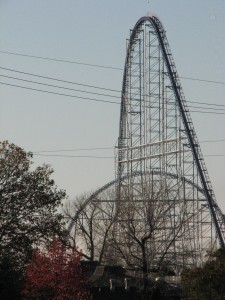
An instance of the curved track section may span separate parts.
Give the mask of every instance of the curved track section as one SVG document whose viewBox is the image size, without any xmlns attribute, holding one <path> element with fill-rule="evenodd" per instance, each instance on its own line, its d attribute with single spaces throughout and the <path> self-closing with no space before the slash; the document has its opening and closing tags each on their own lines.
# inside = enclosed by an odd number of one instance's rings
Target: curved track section
<svg viewBox="0 0 225 300">
<path fill-rule="evenodd" d="M 116 179 L 111 181 L 104 185 L 89 196 L 86 200 L 82 205 L 79 210 L 77 210 L 75 214 L 68 227 L 68 233 L 70 233 L 75 223 L 79 217 L 79 216 L 81 213 L 85 208 L 89 204 L 100 195 L 100 194 L 116 184 L 117 184 L 119 179 L 118 178 Z M 200 193 L 204 194 L 204 190 L 199 186 L 189 180 L 185 178 L 179 178 L 187 184 L 197 189 Z M 177 175 L 168 173 L 166 176 L 174 179 L 178 179 Z M 135 174 L 132 175 L 136 177 L 138 176 L 140 176 L 144 175 L 138 172 Z M 160 173 L 156 171 L 154 171 L 154 175 L 160 175 Z M 126 178 L 122 178 L 123 181 Z M 149 174 L 147 175 L 151 175 L 153 174 Z"/>
</svg>

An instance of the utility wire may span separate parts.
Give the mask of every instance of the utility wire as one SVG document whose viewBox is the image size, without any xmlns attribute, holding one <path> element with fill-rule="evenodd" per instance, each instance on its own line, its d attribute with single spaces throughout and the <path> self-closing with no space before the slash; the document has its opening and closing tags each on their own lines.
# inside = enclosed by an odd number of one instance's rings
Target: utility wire
<svg viewBox="0 0 225 300">
<path fill-rule="evenodd" d="M 195 106 L 189 105 L 188 108 L 202 109 L 207 110 L 221 111 L 225 111 L 225 109 L 219 108 L 204 107 L 200 106 Z"/>
<path fill-rule="evenodd" d="M 88 151 L 101 150 L 105 150 L 114 149 L 114 147 L 99 147 L 95 148 L 83 148 L 71 149 L 67 149 L 51 150 L 44 150 L 31 152 L 34 154 L 44 153 L 61 152 L 67 152 L 84 151 Z"/>
<path fill-rule="evenodd" d="M 59 155 L 55 154 L 32 154 L 35 156 L 51 157 L 55 157 L 70 158 L 88 158 L 105 159 L 113 159 L 116 157 L 110 156 L 100 156 L 78 155 L 65 155 L 57 154 Z M 204 155 L 204 157 L 224 157 L 225 155 L 225 154 L 211 154 L 207 155 Z"/>
<path fill-rule="evenodd" d="M 113 95 L 105 94 L 101 93 L 91 92 L 83 90 L 76 89 L 64 87 L 56 85 L 48 84 L 35 81 L 24 79 L 16 77 L 9 76 L 0 74 L 0 77 L 2 77 L 16 80 L 26 82 L 32 83 L 40 85 L 62 89 L 69 90 L 73 91 L 86 93 L 90 94 L 103 96 L 116 98 L 118 99 L 122 98 L 121 97 Z M 196 106 L 188 106 L 192 108 L 202 109 L 215 110 L 219 111 L 224 110 L 225 112 L 225 109 L 217 108 L 219 109 L 213 108 L 202 107 Z M 224 106 L 225 108 L 225 105 Z"/>
<path fill-rule="evenodd" d="M 191 103 L 205 105 L 210 106 L 221 107 L 225 107 L 225 105 L 224 104 L 210 103 L 203 102 L 191 101 L 186 100 L 186 102 Z"/>
<path fill-rule="evenodd" d="M 84 151 L 88 151 L 105 150 L 111 150 L 115 148 L 116 147 L 94 147 L 90 148 L 82 148 L 68 149 L 50 150 L 30 151 L 34 155 L 45 153 L 50 153 L 67 152 L 71 152 Z M 201 144 L 204 143 L 212 143 L 225 142 L 225 138 L 224 140 L 212 140 L 202 141 L 198 142 Z"/>
<path fill-rule="evenodd" d="M 191 113 L 195 113 L 208 114 L 223 115 L 225 115 L 225 111 L 223 114 L 223 112 L 219 113 L 220 112 L 216 113 L 218 112 L 210 112 L 206 111 L 208 112 L 204 111 L 200 111 L 190 110 Z"/>
<path fill-rule="evenodd" d="M 197 78 L 187 77 L 179 76 L 180 78 L 188 80 L 203 82 L 218 84 L 225 85 L 225 82 L 221 81 L 210 80 Z"/>
<path fill-rule="evenodd" d="M 105 159 L 111 159 L 115 157 L 112 156 L 99 156 L 79 155 L 75 156 L 77 155 L 62 155 L 58 154 L 60 155 L 54 154 L 34 154 L 32 155 L 38 156 L 53 157 L 59 157 L 74 158 L 90 158 Z"/>
<path fill-rule="evenodd" d="M 214 143 L 221 142 L 225 142 L 225 140 L 208 140 L 206 141 L 200 141 L 200 143 Z"/>
<path fill-rule="evenodd" d="M 60 82 L 82 86 L 88 87 L 91 88 L 100 89 L 114 92 L 118 92 L 121 93 L 121 91 L 113 89 L 105 88 L 97 86 L 84 84 L 71 81 L 64 80 L 56 78 L 40 75 L 32 73 L 25 72 L 18 70 L 2 67 L 0 65 L 0 69 L 13 72 L 22 74 L 36 77 L 41 78 L 52 80 Z"/>
<path fill-rule="evenodd" d="M 0 84 L 8 86 L 10 86 L 23 89 L 30 90 L 38 92 L 46 93 L 51 94 L 68 97 L 73 98 L 81 99 L 90 101 L 99 102 L 105 103 L 114 104 L 120 105 L 120 103 L 115 101 L 103 100 L 98 99 L 94 98 L 85 97 L 73 95 L 62 93 L 55 92 L 51 91 L 38 89 L 24 86 L 16 85 L 3 82 L 0 82 Z M 192 110 L 189 111 L 193 113 L 214 114 L 221 115 L 225 115 L 225 112 L 208 112 Z M 201 109 L 206 109 L 203 107 L 201 107 Z"/>
<path fill-rule="evenodd" d="M 100 93 L 92 92 L 76 89 L 65 87 L 60 86 L 56 85 L 48 84 L 35 81 L 24 79 L 16 77 L 8 76 L 0 74 L 1 77 L 12 79 L 20 81 L 32 83 L 40 85 L 62 89 L 69 90 L 73 91 L 86 93 L 90 94 L 103 96 L 116 98 L 120 99 L 121 97 L 113 95 L 106 94 Z"/>
<path fill-rule="evenodd" d="M 92 147 L 90 148 L 83 148 L 67 149 L 51 150 L 46 150 L 34 151 L 30 151 L 34 154 L 44 153 L 59 152 L 66 152 L 83 151 L 87 151 L 104 150 L 111 150 L 115 148 L 116 147 Z M 210 140 L 200 141 L 200 143 L 210 143 L 225 142 L 225 139 L 221 139 L 223 140 Z"/>
<path fill-rule="evenodd" d="M 107 69 L 111 69 L 118 70 L 122 71 L 123 69 L 116 67 L 109 66 L 103 65 L 94 64 L 86 63 L 75 61 L 62 59 L 46 57 L 42 56 L 38 56 L 25 54 L 13 52 L 4 51 L 0 51 L 0 53 L 12 55 L 26 57 L 39 59 L 53 61 L 67 63 L 82 65 L 94 67 Z"/>
<path fill-rule="evenodd" d="M 221 157 L 225 156 L 225 154 L 212 154 L 210 155 L 205 155 L 203 156 L 212 157 Z"/>
<path fill-rule="evenodd" d="M 33 88 L 17 85 L 7 83 L 3 82 L 0 82 L 0 84 L 10 86 L 19 88 L 29 90 L 40 92 L 51 94 L 62 96 L 64 96 L 74 98 L 86 100 L 90 101 L 106 103 L 115 104 L 120 105 L 120 103 L 113 101 L 103 100 L 92 98 L 85 97 L 72 95 L 68 94 L 61 93 L 55 92 L 44 90 Z"/>
<path fill-rule="evenodd" d="M 46 79 L 55 81 L 60 82 L 71 84 L 88 87 L 92 88 L 99 89 L 116 92 L 121 93 L 121 91 L 113 89 L 105 88 L 97 86 L 84 84 L 79 83 L 70 81 L 68 81 L 56 78 L 45 76 L 40 75 L 31 73 L 25 72 L 18 70 L 7 68 L 1 67 L 0 65 L 0 69 L 2 69 L 8 71 L 14 72 L 22 74 Z M 194 101 L 190 101 L 186 100 L 186 102 L 191 103 L 203 105 L 219 107 L 225 107 L 225 105 L 221 104 L 214 103 L 210 103 Z"/>
<path fill-rule="evenodd" d="M 19 56 L 31 58 L 33 58 L 45 60 L 60 62 L 67 63 L 82 65 L 93 67 L 97 68 L 110 69 L 121 71 L 125 70 L 124 69 L 117 67 L 102 65 L 86 63 L 76 61 L 61 59 L 54 58 L 48 57 L 31 55 L 20 53 L 5 51 L 0 50 L 0 53 L 5 54 Z M 210 80 L 197 78 L 182 76 L 178 76 L 183 79 L 188 80 L 203 82 L 225 85 L 225 82 L 221 81 Z"/>
</svg>

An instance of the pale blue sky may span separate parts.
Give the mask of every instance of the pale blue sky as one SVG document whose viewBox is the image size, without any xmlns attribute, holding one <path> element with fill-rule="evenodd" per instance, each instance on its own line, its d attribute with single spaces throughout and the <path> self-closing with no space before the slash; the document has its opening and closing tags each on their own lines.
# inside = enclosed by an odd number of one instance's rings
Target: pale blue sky
<svg viewBox="0 0 225 300">
<path fill-rule="evenodd" d="M 149 11 L 158 15 L 164 25 L 176 65 L 180 76 L 192 77 L 225 82 L 225 0 L 154 0 L 150 1 L 130 0 L 88 0 L 0 0 L 0 51 L 16 52 L 20 53 L 123 68 L 126 48 L 126 39 L 137 20 Z M 72 98 L 41 93 L 0 85 L 0 136 L 30 151 L 104 147 L 113 147 L 117 141 L 119 126 L 119 105 L 99 103 Z M 122 71 L 118 70 L 97 68 L 81 65 L 50 61 L 10 55 L 0 53 L 0 66 L 23 71 L 91 85 L 121 90 Z M 114 178 L 114 159 L 42 157 L 34 156 L 35 165 L 45 162 L 51 164 L 55 170 L 54 177 L 58 186 L 67 190 L 68 195 L 72 198 L 81 193 L 99 187 Z M 181 79 L 187 100 L 221 104 L 225 104 L 225 86 Z M 225 140 L 225 115 L 217 115 L 193 113 L 192 116 L 199 140 Z M 205 156 L 208 169 L 219 204 L 225 212 L 225 178 L 224 174 L 225 157 L 211 157 Z M 218 143 L 202 143 L 203 154 L 225 154 L 225 142 Z M 68 155 L 83 155 L 114 156 L 113 149 L 64 153 Z M 35 86 L 28 83 L 0 77 L 0 81 L 26 86 Z M 21 75 L 0 69 L 0 74 L 25 78 Z M 120 101 L 116 98 L 108 98 L 103 96 L 85 95 L 89 97 L 107 100 Z M 54 91 L 75 94 L 85 96 L 84 93 L 55 90 Z M 35 87 L 53 91 L 51 87 Z M 36 78 L 25 77 L 31 80 Z"/>
</svg>

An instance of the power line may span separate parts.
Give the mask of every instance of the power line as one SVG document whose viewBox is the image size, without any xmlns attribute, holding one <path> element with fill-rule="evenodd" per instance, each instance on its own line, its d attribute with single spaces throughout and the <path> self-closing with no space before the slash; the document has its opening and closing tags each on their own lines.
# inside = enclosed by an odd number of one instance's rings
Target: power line
<svg viewBox="0 0 225 300">
<path fill-rule="evenodd" d="M 12 55 L 26 57 L 38 59 L 53 61 L 66 63 L 82 65 L 94 67 L 108 69 L 121 70 L 119 71 L 123 70 L 123 69 L 116 67 L 109 66 L 103 65 L 94 64 L 86 63 L 75 61 L 63 59 L 53 58 L 41 56 L 30 55 L 21 53 L 12 52 L 4 51 L 0 51 L 0 53 Z"/>
<path fill-rule="evenodd" d="M 87 155 L 62 155 L 58 154 L 60 155 L 54 154 L 34 154 L 32 155 L 38 156 L 53 157 L 58 157 L 73 158 L 90 158 L 105 159 L 111 159 L 115 157 L 112 156 L 93 156 L 89 155 L 91 156 Z"/>
<path fill-rule="evenodd" d="M 200 143 L 214 143 L 221 142 L 225 142 L 225 140 L 208 140 L 206 141 L 200 141 Z"/>
<path fill-rule="evenodd" d="M 54 58 L 48 57 L 31 55 L 27 54 L 13 52 L 5 51 L 0 50 L 0 53 L 5 54 L 19 56 L 31 58 L 38 59 L 53 61 L 67 63 L 75 64 L 93 67 L 97 68 L 110 69 L 121 71 L 123 71 L 123 69 L 122 68 L 110 66 L 95 64 L 86 63 L 75 61 L 63 59 Z M 201 82 L 205 82 L 209 83 L 225 85 L 225 82 L 221 81 L 210 80 L 206 79 L 197 78 L 182 76 L 178 76 L 181 78 L 187 80 L 197 81 Z"/>
<path fill-rule="evenodd" d="M 215 112 L 210 112 L 200 111 L 190 110 L 191 113 L 195 113 L 208 114 L 223 115 L 225 115 L 225 111 L 224 113 L 221 113 L 217 112 L 219 113 Z"/>
<path fill-rule="evenodd" d="M 203 82 L 218 84 L 225 85 L 225 82 L 221 81 L 210 80 L 197 78 L 187 77 L 179 76 L 180 78 L 188 80 Z"/>
<path fill-rule="evenodd" d="M 204 105 L 211 106 L 221 107 L 225 107 L 225 105 L 223 104 L 209 103 L 204 102 L 190 101 L 186 100 L 186 102 L 191 103 Z"/>
<path fill-rule="evenodd" d="M 87 151 L 104 150 L 111 150 L 115 148 L 115 147 L 111 146 L 113 147 L 99 147 L 83 148 L 67 149 L 49 150 L 31 151 L 34 154 L 45 153 L 62 152 L 70 152 L 83 151 Z M 200 144 L 205 143 L 212 143 L 225 142 L 225 139 L 221 139 L 223 140 L 210 140 L 200 141 Z"/>
<path fill-rule="evenodd" d="M 60 82 L 71 84 L 88 87 L 98 89 L 110 91 L 117 92 L 121 93 L 121 91 L 113 89 L 105 88 L 97 86 L 84 84 L 79 83 L 71 81 L 68 81 L 56 78 L 45 76 L 40 75 L 32 73 L 25 72 L 18 70 L 7 68 L 1 67 L 0 65 L 0 69 L 2 69 L 8 71 L 14 72 L 22 74 L 46 79 L 55 81 Z M 219 107 L 225 107 L 225 105 L 221 104 L 214 103 L 210 103 L 194 101 L 188 101 L 188 100 L 185 102 L 191 103 L 203 105 Z"/>
<path fill-rule="evenodd" d="M 221 111 L 225 111 L 225 109 L 219 108 L 204 107 L 200 106 L 195 106 L 189 105 L 188 108 L 192 108 L 201 109 L 208 110 Z"/>
<path fill-rule="evenodd" d="M 205 155 L 203 156 L 212 157 L 224 157 L 225 155 L 225 154 L 213 154 L 211 155 Z"/>
<path fill-rule="evenodd" d="M 69 90 L 73 91 L 86 93 L 90 94 L 103 96 L 116 98 L 120 99 L 121 97 L 113 95 L 106 94 L 100 93 L 92 92 L 76 89 L 65 87 L 60 86 L 56 85 L 48 84 L 35 81 L 24 79 L 16 77 L 8 76 L 0 74 L 1 77 L 12 79 L 25 82 L 34 83 L 40 85 L 62 89 Z"/>
<path fill-rule="evenodd" d="M 2 69 L 8 71 L 22 74 L 36 77 L 41 78 L 47 79 L 55 81 L 62 82 L 66 83 L 71 84 L 92 88 L 104 90 L 115 92 L 117 92 L 121 93 L 121 91 L 119 90 L 112 89 L 100 87 L 98 86 L 84 84 L 71 81 L 64 80 L 47 76 L 40 75 L 36 74 L 13 69 L 2 67 L 0 65 L 0 69 Z"/>
<path fill-rule="evenodd" d="M 87 155 L 65 155 L 57 154 L 59 155 L 55 154 L 35 154 L 33 153 L 34 156 L 52 157 L 56 157 L 69 158 L 88 158 L 105 159 L 112 159 L 116 158 L 112 156 L 95 156 L 89 155 L 91 156 Z M 225 155 L 225 154 L 211 154 L 207 155 L 203 155 L 206 157 L 224 157 Z"/>
<path fill-rule="evenodd" d="M 88 151 L 101 150 L 105 150 L 114 149 L 114 147 L 99 147 L 95 148 L 81 148 L 71 149 L 67 149 L 51 150 L 44 150 L 31 152 L 34 154 L 44 153 L 55 152 L 67 152 L 82 151 Z"/>
<path fill-rule="evenodd" d="M 39 82 L 25 79 L 21 79 L 21 78 L 4 75 L 0 75 L 1 76 L 7 78 L 33 83 L 46 86 L 52 87 L 69 90 L 87 93 L 104 96 L 117 98 L 121 98 L 118 96 L 92 92 L 81 90 L 70 88 L 49 84 Z M 53 80 L 68 83 L 84 86 L 112 91 L 115 91 L 120 92 L 117 90 L 108 89 L 91 85 L 82 84 L 74 82 L 68 81 L 63 80 L 45 76 L 43 76 L 31 73 L 24 72 L 17 70 L 1 67 L 0 68 L 5 70 L 24 74 L 37 77 Z M 186 102 L 192 103 L 196 103 L 202 105 L 225 107 L 225 105 L 220 104 L 216 104 L 194 101 L 188 101 Z M 54 92 L 40 90 L 27 87 L 24 87 L 16 85 L 12 85 L 12 86 L 29 89 L 42 92 L 51 93 L 56 93 Z M 217 109 L 213 108 L 209 108 L 193 106 L 188 106 L 195 108 L 217 110 Z M 68 95 L 57 93 L 56 94 L 72 97 L 76 97 L 77 96 Z M 205 113 L 207 112 L 194 111 L 193 112 Z M 93 99 L 82 97 L 88 100 L 93 100 Z M 11 84 L 3 83 L 2 84 L 10 85 Z M 95 101 L 99 101 L 101 100 L 95 99 Z M 107 102 L 104 100 L 102 100 L 102 102 Z M 110 103 L 116 103 L 111 101 L 110 101 Z M 220 114 L 224 114 L 222 113 L 217 113 Z M 218 109 L 219 110 L 221 111 L 221 109 Z"/>
<path fill-rule="evenodd" d="M 60 79 L 47 76 L 40 75 L 32 73 L 25 72 L 18 70 L 2 67 L 0 65 L 0 69 L 6 70 L 7 71 L 14 72 L 22 74 L 36 77 L 41 78 L 47 79 L 55 81 L 60 82 L 71 84 L 88 87 L 92 88 L 105 90 L 110 91 L 117 92 L 121 93 L 121 91 L 113 89 L 105 88 L 97 86 L 84 84 L 79 83 L 71 81 L 68 81 Z M 191 103 L 203 105 L 212 106 L 225 107 L 225 105 L 221 104 L 213 103 L 200 102 L 196 101 L 191 101 L 187 100 L 186 102 Z"/>
<path fill-rule="evenodd" d="M 86 100 L 90 101 L 99 102 L 105 103 L 114 104 L 120 105 L 120 103 L 113 101 L 103 100 L 92 98 L 85 97 L 72 95 L 68 94 L 61 93 L 55 92 L 44 90 L 33 88 L 22 86 L 11 84 L 3 82 L 0 82 L 0 84 L 14 87 L 23 89 L 35 91 L 40 92 L 51 94 L 62 96 L 74 98 Z"/>
<path fill-rule="evenodd" d="M 121 97 L 113 95 L 105 94 L 101 93 L 91 92 L 83 90 L 76 89 L 55 85 L 43 83 L 36 81 L 29 80 L 16 77 L 4 75 L 0 74 L 0 77 L 2 77 L 16 80 L 26 82 L 32 83 L 40 85 L 62 89 L 74 91 L 86 93 L 90 94 L 103 96 L 115 98 L 120 99 Z M 216 110 L 221 111 L 221 107 L 220 109 L 203 107 L 195 106 L 190 106 L 188 107 L 200 109 Z M 215 104 L 207 104 L 209 105 L 213 105 L 218 106 Z M 202 102 L 194 102 L 199 104 Z M 186 101 L 188 102 L 195 103 L 191 101 L 190 101 Z M 225 105 L 217 105 L 220 106 L 224 106 L 225 108 Z M 201 103 L 204 104 L 206 103 Z"/>
<path fill-rule="evenodd" d="M 113 104 L 121 105 L 119 104 L 121 103 L 113 101 L 103 100 L 92 98 L 79 96 L 62 93 L 55 92 L 51 91 L 38 89 L 29 87 L 12 84 L 7 83 L 3 82 L 0 82 L 0 84 L 8 86 L 10 86 L 23 89 L 30 90 L 38 92 L 46 93 L 51 94 L 68 97 L 73 98 L 81 99 L 90 101 L 106 103 Z M 225 115 L 225 111 L 224 113 L 210 112 L 199 111 L 194 110 L 190 110 L 190 112 L 195 113 L 210 114 L 221 115 Z M 201 107 L 201 109 L 206 109 L 203 107 Z"/>
</svg>

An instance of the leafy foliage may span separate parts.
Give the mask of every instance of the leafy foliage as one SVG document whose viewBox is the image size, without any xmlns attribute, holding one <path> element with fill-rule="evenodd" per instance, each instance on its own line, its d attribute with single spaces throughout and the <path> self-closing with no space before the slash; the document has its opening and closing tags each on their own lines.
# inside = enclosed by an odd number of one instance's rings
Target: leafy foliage
<svg viewBox="0 0 225 300">
<path fill-rule="evenodd" d="M 61 235 L 62 231 L 61 227 L 62 215 L 56 212 L 61 202 L 65 197 L 65 192 L 57 189 L 54 182 L 50 177 L 54 171 L 47 165 L 40 166 L 31 171 L 32 160 L 31 162 L 32 155 L 19 147 L 6 141 L 0 143 L 0 197 L 1 201 L 0 214 L 0 261 L 6 254 L 12 256 L 19 266 L 22 266 L 27 259 L 32 256 L 32 250 L 34 246 L 37 246 L 47 239 L 56 235 Z"/>
<path fill-rule="evenodd" d="M 224 283 L 225 273 L 225 251 L 219 250 L 210 255 L 209 259 L 203 267 L 199 267 L 192 269 L 186 270 L 182 275 L 182 288 L 184 293 L 185 299 L 192 299 L 207 300 L 211 299 L 216 300 L 224 299 L 225 295 L 225 287 Z"/>
<path fill-rule="evenodd" d="M 26 271 L 25 278 L 25 285 L 23 293 L 25 299 L 40 299 L 65 300 L 69 299 L 84 300 L 90 299 L 90 297 L 80 265 L 81 254 L 74 248 L 67 249 L 60 241 L 54 240 L 52 244 L 45 252 L 37 251 L 34 254 L 31 262 Z"/>
</svg>

